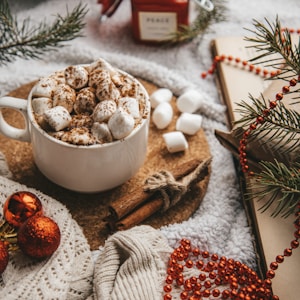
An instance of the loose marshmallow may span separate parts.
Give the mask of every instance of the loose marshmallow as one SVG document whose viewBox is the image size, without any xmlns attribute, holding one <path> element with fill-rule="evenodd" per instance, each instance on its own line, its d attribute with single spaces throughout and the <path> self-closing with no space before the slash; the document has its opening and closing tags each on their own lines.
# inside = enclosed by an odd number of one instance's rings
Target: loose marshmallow
<svg viewBox="0 0 300 300">
<path fill-rule="evenodd" d="M 185 92 L 182 95 L 178 97 L 177 102 L 177 106 L 180 112 L 184 112 L 193 113 L 199 109 L 201 102 L 202 96 L 198 91 L 194 90 L 189 90 Z"/>
<path fill-rule="evenodd" d="M 113 139 L 112 135 L 106 123 L 103 123 L 95 122 L 92 127 L 91 130 L 92 135 L 93 135 L 98 142 L 103 143 L 107 142 L 111 142 Z"/>
<path fill-rule="evenodd" d="M 88 82 L 89 76 L 88 72 L 83 66 L 77 65 L 75 66 L 70 66 L 66 68 L 64 73 L 66 81 L 66 83 L 75 89 L 80 89 L 86 86 Z"/>
<path fill-rule="evenodd" d="M 128 97 L 124 97 L 118 100 L 118 107 L 121 108 L 131 115 L 135 118 L 139 118 L 140 117 L 139 104 L 136 98 Z"/>
<path fill-rule="evenodd" d="M 96 101 L 96 97 L 94 93 L 95 92 L 93 88 L 88 87 L 80 90 L 77 95 L 76 98 L 74 105 L 74 111 L 78 114 L 85 114 L 89 115 L 92 114 L 95 107 L 97 103 Z"/>
<path fill-rule="evenodd" d="M 61 106 L 65 107 L 68 111 L 70 113 L 72 112 L 74 103 L 76 99 L 76 95 L 75 90 L 68 85 L 66 84 L 62 84 L 58 85 L 54 92 L 53 97 L 53 106 Z"/>
<path fill-rule="evenodd" d="M 202 116 L 198 114 L 184 113 L 182 113 L 177 120 L 176 125 L 176 130 L 184 133 L 189 135 L 193 135 L 197 133 L 197 131 L 201 128 L 202 122 Z"/>
<path fill-rule="evenodd" d="M 57 85 L 57 81 L 53 78 L 47 77 L 43 77 L 39 79 L 39 80 L 33 88 L 32 91 L 32 97 L 41 97 L 52 98 Z"/>
<path fill-rule="evenodd" d="M 155 108 L 152 114 L 152 118 L 153 122 L 158 129 L 163 129 L 167 127 L 171 122 L 173 117 L 173 109 L 170 103 L 168 102 L 162 102 Z"/>
<path fill-rule="evenodd" d="M 120 139 L 124 138 L 129 135 L 134 128 L 134 126 L 135 122 L 133 117 L 123 110 L 119 108 L 116 111 L 111 117 L 108 122 L 108 126 L 112 134 L 115 139 Z"/>
<path fill-rule="evenodd" d="M 117 105 L 115 101 L 111 100 L 106 100 L 99 102 L 96 106 L 92 115 L 94 122 L 103 122 L 108 120 L 114 113 L 117 109 Z"/>
<path fill-rule="evenodd" d="M 165 142 L 167 148 L 170 153 L 173 153 L 183 151 L 187 149 L 188 147 L 188 143 L 183 133 L 179 131 L 172 131 L 174 132 L 170 132 L 163 134 L 163 138 Z"/>
<path fill-rule="evenodd" d="M 152 93 L 150 97 L 151 106 L 152 108 L 156 108 L 160 103 L 165 102 L 170 102 L 172 98 L 173 94 L 172 91 L 166 88 L 160 88 Z"/>
<path fill-rule="evenodd" d="M 44 112 L 44 118 L 45 120 L 51 127 L 53 129 L 56 131 L 59 131 L 69 126 L 70 122 L 71 122 L 72 118 L 68 111 L 65 107 L 60 106 L 56 106 Z"/>
<path fill-rule="evenodd" d="M 33 98 L 31 104 L 32 104 L 32 108 L 34 112 L 38 115 L 42 115 L 45 111 L 51 108 L 52 108 L 52 99 L 45 97 L 40 97 L 38 98 Z"/>
</svg>

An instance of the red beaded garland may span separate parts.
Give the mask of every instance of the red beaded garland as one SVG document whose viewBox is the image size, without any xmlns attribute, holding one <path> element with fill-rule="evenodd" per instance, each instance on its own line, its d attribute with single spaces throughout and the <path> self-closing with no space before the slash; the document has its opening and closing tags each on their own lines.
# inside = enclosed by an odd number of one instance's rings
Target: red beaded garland
<svg viewBox="0 0 300 300">
<path fill-rule="evenodd" d="M 243 299 L 248 300 L 254 299 L 267 300 L 279 300 L 278 296 L 272 294 L 271 290 L 272 280 L 275 276 L 275 272 L 278 268 L 280 263 L 284 262 L 284 258 L 291 256 L 293 249 L 299 248 L 300 230 L 300 201 L 296 215 L 295 226 L 296 230 L 294 234 L 295 239 L 290 242 L 291 247 L 284 250 L 282 255 L 277 255 L 275 261 L 270 263 L 270 268 L 266 273 L 266 279 L 261 280 L 255 271 L 240 262 L 229 259 L 223 256 L 218 259 L 218 255 L 214 254 L 209 258 L 210 255 L 208 251 L 201 252 L 197 247 L 191 252 L 195 257 L 202 256 L 207 262 L 200 260 L 196 261 L 195 265 L 200 271 L 209 272 L 208 278 L 205 273 L 200 273 L 198 279 L 205 284 L 197 286 L 197 294 L 192 295 L 190 291 L 185 290 L 182 295 L 181 299 L 199 299 L 206 298 L 210 296 L 217 298 L 221 296 L 221 299 L 234 299 L 239 300 Z M 283 86 L 280 92 L 275 95 L 275 100 L 269 102 L 269 108 L 264 109 L 261 114 L 256 118 L 255 122 L 249 125 L 248 129 L 244 130 L 242 139 L 240 141 L 239 154 L 242 171 L 253 177 L 254 172 L 250 171 L 248 163 L 246 150 L 249 136 L 257 127 L 265 122 L 265 118 L 269 116 L 272 109 L 276 108 L 279 101 L 283 100 L 284 94 L 290 93 L 290 88 L 296 86 L 300 79 L 300 74 L 297 78 L 293 78 L 289 81 L 289 85 Z M 206 78 L 208 74 L 213 74 L 216 69 L 219 62 L 226 62 L 230 63 L 233 61 L 238 64 L 241 63 L 242 67 L 257 75 L 273 77 L 280 74 L 280 70 L 275 70 L 271 71 L 257 67 L 244 60 L 238 58 L 234 58 L 230 55 L 215 56 L 212 66 L 208 71 L 201 74 L 202 78 Z M 213 286 L 220 286 L 226 284 L 230 287 L 221 291 Z M 292 29 L 282 29 L 300 34 L 300 28 L 296 31 Z M 183 239 L 180 244 L 187 243 L 190 247 L 190 241 Z M 185 254 L 186 258 L 189 255 Z"/>
</svg>

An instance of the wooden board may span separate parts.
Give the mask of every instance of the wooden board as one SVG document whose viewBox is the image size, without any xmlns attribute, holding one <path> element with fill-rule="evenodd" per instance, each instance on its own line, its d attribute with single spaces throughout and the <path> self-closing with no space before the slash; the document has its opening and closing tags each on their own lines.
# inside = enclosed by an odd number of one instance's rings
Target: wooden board
<svg viewBox="0 0 300 300">
<path fill-rule="evenodd" d="M 0 134 L 0 150 L 5 156 L 10 169 L 13 175 L 13 179 L 30 187 L 34 187 L 64 204 L 69 210 L 73 217 L 83 229 L 92 250 L 96 250 L 99 246 L 104 244 L 105 240 L 111 233 L 103 220 L 108 212 L 108 206 L 111 201 L 131 192 L 140 186 L 142 188 L 144 180 L 150 175 L 157 171 L 164 169 L 169 170 L 192 158 L 197 158 L 203 160 L 210 157 L 210 152 L 204 131 L 201 129 L 195 136 L 186 136 L 189 144 L 189 149 L 184 152 L 170 154 L 166 148 L 162 136 L 163 133 L 175 130 L 175 122 L 179 115 L 175 105 L 175 99 L 173 99 L 174 119 L 167 129 L 163 130 L 156 129 L 152 122 L 150 123 L 148 151 L 145 163 L 134 177 L 122 185 L 109 191 L 95 194 L 85 194 L 69 191 L 51 182 L 40 173 L 33 160 L 31 144 L 10 139 Z M 209 175 L 187 194 L 181 202 L 163 214 L 159 212 L 145 221 L 144 224 L 149 224 L 156 228 L 169 224 L 177 222 L 181 222 L 189 218 L 199 206 L 205 194 L 209 180 Z M 9 123 L 22 128 L 23 117 L 18 113 L 10 109 L 4 109 L 3 114 L 5 118 Z M 12 96 L 26 99 L 28 94 L 34 83 L 29 83 L 8 94 Z M 158 87 L 144 80 L 139 80 L 143 83 L 149 94 L 156 90 Z"/>
</svg>

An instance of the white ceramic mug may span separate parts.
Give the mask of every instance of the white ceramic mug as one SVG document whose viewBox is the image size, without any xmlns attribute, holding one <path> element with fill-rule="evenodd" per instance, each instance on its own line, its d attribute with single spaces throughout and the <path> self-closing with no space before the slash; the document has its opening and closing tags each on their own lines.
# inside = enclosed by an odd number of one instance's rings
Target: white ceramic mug
<svg viewBox="0 0 300 300">
<path fill-rule="evenodd" d="M 4 97 L 0 98 L 0 132 L 10 138 L 22 141 L 31 142 L 32 146 L 34 161 L 41 172 L 49 179 L 55 183 L 67 189 L 79 192 L 90 193 L 100 192 L 111 189 L 120 185 L 135 175 L 144 162 L 147 151 L 150 111 L 150 102 L 148 93 L 140 82 L 127 73 L 120 71 L 124 74 L 134 79 L 141 87 L 141 91 L 145 94 L 146 104 L 143 114 L 144 118 L 128 136 L 123 139 L 108 143 L 85 146 L 70 144 L 57 139 L 51 136 L 41 128 L 35 119 L 31 103 L 32 97 L 32 89 L 27 100 L 10 97 Z M 17 110 L 23 115 L 26 122 L 25 128 L 21 129 L 16 128 L 8 124 L 3 117 L 1 112 L 1 108 L 11 108 Z"/>
</svg>

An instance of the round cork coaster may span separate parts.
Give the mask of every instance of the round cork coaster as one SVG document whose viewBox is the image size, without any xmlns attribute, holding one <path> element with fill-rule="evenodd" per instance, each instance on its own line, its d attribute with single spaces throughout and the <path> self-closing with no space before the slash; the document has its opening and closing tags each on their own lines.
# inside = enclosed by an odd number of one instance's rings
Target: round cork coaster
<svg viewBox="0 0 300 300">
<path fill-rule="evenodd" d="M 166 148 L 162 135 L 163 133 L 175 130 L 175 125 L 176 121 L 179 116 L 179 112 L 175 106 L 175 97 L 172 101 L 174 112 L 174 117 L 172 122 L 165 130 L 158 130 L 150 121 L 149 142 L 147 156 L 144 164 L 135 176 L 122 185 L 109 191 L 95 194 L 83 194 L 67 190 L 51 182 L 39 171 L 34 162 L 30 143 L 13 140 L 0 135 L 0 151 L 5 155 L 9 168 L 13 175 L 14 180 L 39 190 L 66 205 L 73 217 L 82 228 L 92 250 L 98 249 L 99 246 L 103 245 L 108 236 L 112 233 L 104 220 L 108 213 L 108 208 L 110 203 L 115 200 L 138 189 L 143 189 L 145 179 L 154 173 L 161 170 L 173 170 L 177 167 L 193 158 L 204 160 L 210 157 L 210 151 L 204 131 L 202 129 L 196 134 L 192 136 L 186 136 L 189 146 L 187 151 L 170 154 Z M 159 211 L 141 223 L 150 225 L 156 228 L 173 223 L 179 223 L 190 218 L 199 206 L 206 192 L 210 175 L 210 170 L 203 180 L 202 180 L 184 195 L 180 202 L 165 212 Z M 9 109 L 3 109 L 2 113 L 7 122 L 17 127 L 22 127 L 24 123 L 23 117 L 16 111 Z M 26 99 L 28 94 L 35 82 L 31 82 L 9 93 L 10 96 Z M 150 82 L 140 79 L 140 80 L 147 90 L 149 94 L 153 93 L 158 87 Z M 78 174 L 79 178 L 83 174 Z"/>
</svg>

